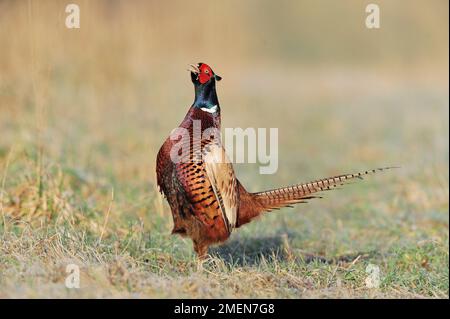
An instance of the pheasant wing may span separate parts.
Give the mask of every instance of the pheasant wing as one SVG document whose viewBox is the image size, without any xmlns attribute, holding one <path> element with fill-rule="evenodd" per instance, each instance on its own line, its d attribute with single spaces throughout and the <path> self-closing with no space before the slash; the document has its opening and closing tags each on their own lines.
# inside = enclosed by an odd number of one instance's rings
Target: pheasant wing
<svg viewBox="0 0 450 319">
<path fill-rule="evenodd" d="M 206 174 L 212 186 L 213 191 L 218 201 L 221 214 L 226 223 L 229 233 L 236 225 L 238 203 L 237 182 L 232 165 L 227 156 L 223 147 L 213 144 L 208 147 L 206 152 L 203 156 Z"/>
</svg>

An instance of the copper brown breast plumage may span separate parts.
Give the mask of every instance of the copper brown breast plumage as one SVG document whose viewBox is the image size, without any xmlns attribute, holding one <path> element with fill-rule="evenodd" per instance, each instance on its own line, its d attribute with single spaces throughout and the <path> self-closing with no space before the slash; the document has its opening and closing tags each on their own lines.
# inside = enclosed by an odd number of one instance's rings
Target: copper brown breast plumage
<svg viewBox="0 0 450 319">
<path fill-rule="evenodd" d="M 345 174 L 296 185 L 255 193 L 248 193 L 236 177 L 231 163 L 220 142 L 220 108 L 216 90 L 216 82 L 221 79 L 207 64 L 192 65 L 191 77 L 195 90 L 195 100 L 179 127 L 184 134 L 173 134 L 167 138 L 157 155 L 157 183 L 168 202 L 172 211 L 174 226 L 172 232 L 192 239 L 196 253 L 201 257 L 205 257 L 209 246 L 227 240 L 234 229 L 247 223 L 264 212 L 304 202 L 317 196 L 313 194 L 336 187 L 350 180 L 385 169 L 381 168 L 354 174 Z"/>
</svg>

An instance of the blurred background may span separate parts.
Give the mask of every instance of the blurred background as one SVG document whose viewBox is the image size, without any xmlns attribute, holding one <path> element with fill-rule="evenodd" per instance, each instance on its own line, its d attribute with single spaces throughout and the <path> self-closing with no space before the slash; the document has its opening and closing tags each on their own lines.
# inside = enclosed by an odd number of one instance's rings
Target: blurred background
<svg viewBox="0 0 450 319">
<path fill-rule="evenodd" d="M 378 1 L 381 12 L 381 29 L 367 29 L 365 25 L 367 1 L 348 1 L 341 3 L 330 1 L 249 1 L 244 4 L 236 0 L 219 4 L 196 1 L 136 1 L 131 5 L 125 1 L 80 1 L 81 29 L 65 28 L 65 1 L 0 1 L 0 10 L 0 88 L 1 128 L 0 153 L 5 157 L 12 145 L 44 153 L 43 165 L 54 162 L 102 176 L 115 170 L 114 177 L 148 182 L 153 179 L 155 153 L 170 130 L 180 122 L 193 99 L 193 91 L 186 68 L 187 63 L 206 62 L 225 79 L 217 86 L 222 107 L 224 127 L 278 127 L 280 137 L 280 182 L 294 182 L 303 176 L 307 178 L 339 169 L 350 169 L 375 165 L 402 165 L 404 171 L 419 165 L 421 173 L 440 162 L 441 173 L 448 172 L 448 1 Z M 256 164 L 240 172 L 258 180 Z"/>
<path fill-rule="evenodd" d="M 435 237 L 448 244 L 449 85 L 448 68 L 448 1 L 392 0 L 376 1 L 380 8 L 381 29 L 367 29 L 365 25 L 367 1 L 354 0 L 344 1 L 209 1 L 72 1 L 80 6 L 81 29 L 65 28 L 67 1 L 1 1 L 0 6 L 0 198 L 4 227 L 22 221 L 43 223 L 69 220 L 105 237 L 126 233 L 136 220 L 143 221 L 145 230 L 165 233 L 171 232 L 170 210 L 157 194 L 155 182 L 155 160 L 157 151 L 171 130 L 179 124 L 193 100 L 193 88 L 186 68 L 189 63 L 206 62 L 224 79 L 218 85 L 223 127 L 279 127 L 279 169 L 276 175 L 258 175 L 258 165 L 237 165 L 237 175 L 250 192 L 350 171 L 390 165 L 402 166 L 400 170 L 388 172 L 371 183 L 329 195 L 328 199 L 302 207 L 302 217 L 291 211 L 267 219 L 243 232 L 243 237 L 258 232 L 277 232 L 278 227 L 266 228 L 271 224 L 307 226 L 311 233 L 319 233 L 325 228 L 333 228 L 336 216 L 328 213 L 335 208 L 360 203 L 371 204 L 355 223 L 363 223 L 369 219 L 382 224 L 372 238 L 390 238 L 385 247 L 396 241 Z M 300 245 L 323 251 L 344 251 L 369 244 L 371 236 L 359 229 L 362 224 L 355 224 L 353 238 L 361 238 L 359 243 L 348 239 L 343 246 L 318 240 Z M 400 233 L 383 233 L 387 224 L 403 229 Z M 107 210 L 118 222 L 104 224 L 104 215 Z M 352 209 L 339 215 L 351 225 Z M 114 189 L 114 207 L 110 208 L 111 189 Z"/>
</svg>

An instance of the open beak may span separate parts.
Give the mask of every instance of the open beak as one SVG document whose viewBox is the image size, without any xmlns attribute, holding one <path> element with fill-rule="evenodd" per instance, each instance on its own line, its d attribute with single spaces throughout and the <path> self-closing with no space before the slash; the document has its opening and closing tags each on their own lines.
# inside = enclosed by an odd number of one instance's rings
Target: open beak
<svg viewBox="0 0 450 319">
<path fill-rule="evenodd" d="M 200 71 L 197 65 L 190 64 L 188 69 L 186 70 L 195 74 L 199 74 L 200 72 Z"/>
</svg>

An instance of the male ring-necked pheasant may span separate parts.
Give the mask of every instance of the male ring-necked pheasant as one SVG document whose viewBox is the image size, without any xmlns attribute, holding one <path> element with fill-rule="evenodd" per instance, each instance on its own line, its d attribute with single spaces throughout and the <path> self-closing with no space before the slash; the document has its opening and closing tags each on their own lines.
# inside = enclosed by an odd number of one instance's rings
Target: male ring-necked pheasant
<svg viewBox="0 0 450 319">
<path fill-rule="evenodd" d="M 170 155 L 172 149 L 181 139 L 175 139 L 168 137 L 158 152 L 156 169 L 158 186 L 167 199 L 172 212 L 174 225 L 172 233 L 190 237 L 193 241 L 194 249 L 200 258 L 206 257 L 209 245 L 223 242 L 228 239 L 233 229 L 241 226 L 249 222 L 262 213 L 308 200 L 317 196 L 312 195 L 318 192 L 331 189 L 348 181 L 383 169 L 383 168 L 352 174 L 345 174 L 296 185 L 255 193 L 248 193 L 236 177 L 232 166 L 226 157 L 224 148 L 220 144 L 220 140 L 203 136 L 197 143 L 193 137 L 195 119 L 200 124 L 202 133 L 207 129 L 214 128 L 220 131 L 220 108 L 216 90 L 216 82 L 221 79 L 207 64 L 201 63 L 197 65 L 191 65 L 191 79 L 195 88 L 195 100 L 179 127 L 188 130 L 190 137 L 188 141 L 189 152 L 182 160 L 174 161 Z"/>
</svg>

